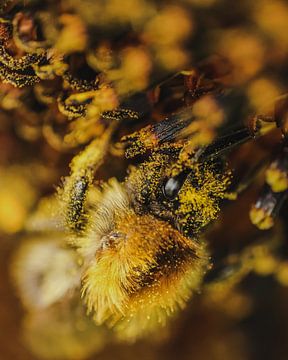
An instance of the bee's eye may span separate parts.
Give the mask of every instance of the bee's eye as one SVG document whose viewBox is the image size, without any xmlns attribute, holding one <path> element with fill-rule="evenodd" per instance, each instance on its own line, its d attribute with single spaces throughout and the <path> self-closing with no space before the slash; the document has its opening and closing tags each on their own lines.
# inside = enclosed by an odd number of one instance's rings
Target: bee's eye
<svg viewBox="0 0 288 360">
<path fill-rule="evenodd" d="M 191 174 L 191 170 L 187 169 L 186 169 L 176 176 L 174 177 L 169 177 L 163 185 L 162 190 L 163 193 L 165 197 L 169 200 L 174 200 L 178 194 L 184 183 L 187 178 L 188 174 Z"/>
<path fill-rule="evenodd" d="M 170 200 L 173 200 L 177 195 L 182 186 L 183 182 L 176 178 L 170 177 L 163 186 L 163 193 L 166 198 Z"/>
</svg>

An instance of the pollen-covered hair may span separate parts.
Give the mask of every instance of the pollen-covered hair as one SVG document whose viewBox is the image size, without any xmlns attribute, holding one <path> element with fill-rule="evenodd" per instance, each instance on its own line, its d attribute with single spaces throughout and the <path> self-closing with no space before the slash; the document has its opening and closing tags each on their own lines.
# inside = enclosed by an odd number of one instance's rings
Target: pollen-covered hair
<svg viewBox="0 0 288 360">
<path fill-rule="evenodd" d="M 104 188 L 98 210 L 92 211 L 89 217 L 90 225 L 85 233 L 78 241 L 78 249 L 84 259 L 83 284 L 82 293 L 85 301 L 96 322 L 100 324 L 104 322 L 113 325 L 115 330 L 119 329 L 120 337 L 133 338 L 166 323 L 166 318 L 185 306 L 192 293 L 198 289 L 208 265 L 208 258 L 205 246 L 193 240 L 185 237 L 168 223 L 149 214 L 137 214 L 131 206 L 124 184 L 120 184 L 116 180 L 112 180 Z"/>
</svg>

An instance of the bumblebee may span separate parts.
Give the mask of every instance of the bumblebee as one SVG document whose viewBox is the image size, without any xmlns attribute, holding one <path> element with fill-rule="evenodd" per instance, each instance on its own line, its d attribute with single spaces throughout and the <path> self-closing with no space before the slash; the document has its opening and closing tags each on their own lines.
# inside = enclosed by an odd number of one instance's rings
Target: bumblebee
<svg viewBox="0 0 288 360">
<path fill-rule="evenodd" d="M 272 6 L 266 1 L 240 3 L 228 14 L 222 1 L 185 0 L 180 2 L 133 0 L 95 2 L 90 0 L 36 1 L 3 0 L 0 6 L 0 77 L 1 137 L 4 141 L 1 153 L 1 167 L 16 161 L 20 166 L 3 169 L 0 210 L 0 230 L 13 235 L 15 252 L 11 266 L 12 279 L 25 310 L 22 323 L 22 337 L 36 357 L 58 359 L 84 358 L 118 340 L 129 342 L 148 337 L 149 343 L 138 342 L 143 357 L 153 340 L 162 344 L 154 350 L 155 356 L 173 357 L 175 340 L 180 347 L 183 357 L 222 358 L 248 357 L 241 333 L 236 336 L 231 326 L 250 315 L 254 291 L 245 292 L 249 273 L 274 277 L 284 286 L 288 285 L 287 247 L 283 238 L 288 183 L 287 168 L 287 103 L 286 61 L 288 8 L 282 0 Z M 121 347 L 108 347 L 108 356 L 121 351 Z M 164 347 L 162 341 L 168 333 L 169 338 Z"/>
<path fill-rule="evenodd" d="M 263 116 L 254 116 L 250 121 L 249 127 L 243 126 L 212 141 L 195 139 L 193 130 L 202 119 L 194 114 L 201 101 L 214 101 L 210 93 L 219 95 L 218 86 L 212 86 L 203 92 L 202 81 L 196 87 L 190 90 L 190 104 L 154 125 L 150 125 L 122 138 L 127 158 L 146 154 L 146 158 L 129 168 L 128 174 L 123 182 L 113 178 L 95 187 L 94 179 L 95 173 L 102 163 L 111 143 L 117 125 L 113 122 L 107 127 L 102 136 L 94 140 L 71 161 L 71 175 L 64 179 L 58 193 L 58 198 L 63 225 L 67 232 L 67 244 L 77 252 L 81 260 L 79 285 L 83 301 L 96 323 L 109 325 L 124 339 L 134 339 L 166 323 L 167 318 L 183 308 L 194 293 L 199 292 L 205 283 L 211 281 L 210 271 L 212 263 L 207 244 L 202 235 L 206 227 L 218 217 L 221 205 L 228 199 L 235 198 L 248 183 L 247 179 L 232 191 L 230 187 L 233 177 L 223 157 L 232 148 L 268 132 L 271 127 L 271 119 Z M 287 195 L 287 169 L 286 158 L 287 146 L 285 140 L 282 147 L 267 171 L 267 182 L 262 194 L 251 210 L 251 221 L 262 229 L 271 227 L 276 216 Z M 252 267 L 250 260 L 248 268 L 242 259 L 248 256 L 245 251 L 237 257 L 240 264 L 237 274 L 247 273 Z M 194 76 L 192 70 L 183 78 Z M 223 276 L 223 268 L 216 276 Z M 248 253 L 253 253 L 253 246 Z"/>
<path fill-rule="evenodd" d="M 49 108 L 55 96 L 59 112 L 69 119 L 75 131 L 70 133 L 69 139 L 79 145 L 89 143 L 72 161 L 70 175 L 64 179 L 55 200 L 48 200 L 58 217 L 59 239 L 70 250 L 49 244 L 51 257 L 45 266 L 37 262 L 36 266 L 20 252 L 13 272 L 25 305 L 29 307 L 50 306 L 73 292 L 81 292 L 82 300 L 96 323 L 109 325 L 124 339 L 134 339 L 165 324 L 168 318 L 186 305 L 190 298 L 208 283 L 225 276 L 225 266 L 218 271 L 217 267 L 212 268 L 212 263 L 216 262 L 204 237 L 206 229 L 219 215 L 221 207 L 230 199 L 235 199 L 249 184 L 257 172 L 257 167 L 233 189 L 233 176 L 225 157 L 231 149 L 270 132 L 271 128 L 279 127 L 285 139 L 267 168 L 265 185 L 262 193 L 252 208 L 250 215 L 252 222 L 262 229 L 270 228 L 286 198 L 288 185 L 287 176 L 287 96 L 275 100 L 275 107 L 261 114 L 246 109 L 247 95 L 230 89 L 225 85 L 226 66 L 207 61 L 194 68 L 183 71 L 144 91 L 139 91 L 130 96 L 124 90 L 120 95 L 100 73 L 90 81 L 77 78 L 71 71 L 77 61 L 77 55 L 71 56 L 70 63 L 58 53 L 49 49 L 49 43 L 36 41 L 36 21 L 31 14 L 17 13 L 12 22 L 4 19 L 0 23 L 2 38 L 0 46 L 1 79 L 19 88 L 35 85 L 34 98 Z M 131 160 L 126 178 L 121 180 L 114 178 L 96 185 L 94 178 L 103 162 L 108 165 L 108 152 Z M 42 131 L 44 136 L 54 148 L 63 150 L 63 143 L 52 127 L 56 111 L 52 106 L 47 111 Z M 232 264 L 237 270 L 232 277 L 234 281 L 254 267 L 251 261 L 243 261 L 255 253 L 253 247 L 240 253 Z M 43 220 L 32 217 L 32 225 L 27 221 L 27 230 L 55 232 L 55 221 L 50 231 L 43 224 Z M 14 44 L 22 56 L 13 57 L 8 50 Z M 22 22 L 28 23 L 29 36 L 23 33 Z M 135 132 L 123 134 L 129 125 L 137 128 Z M 31 276 L 23 279 L 21 275 L 24 267 Z M 38 248 L 33 245 L 29 251 L 37 256 Z M 85 64 L 84 69 L 78 68 L 79 73 L 89 73 Z M 232 123 L 234 127 L 228 131 L 224 128 Z M 26 281 L 31 291 L 26 292 Z M 44 209 L 39 209 L 40 219 Z M 74 275 L 68 272 L 72 267 Z M 55 280 L 55 290 L 51 284 Z"/>
<path fill-rule="evenodd" d="M 160 105 L 165 106 L 167 91 L 169 100 L 177 98 L 180 82 L 182 95 L 186 90 L 185 106 L 152 125 L 148 125 L 131 134 L 123 136 L 121 142 L 114 145 L 122 155 L 124 150 L 127 158 L 133 160 L 123 181 L 113 178 L 105 182 L 94 183 L 97 171 L 105 160 L 121 124 L 113 119 L 106 127 L 102 135 L 93 140 L 84 150 L 74 157 L 70 165 L 70 175 L 64 179 L 55 199 L 48 201 L 57 217 L 58 225 L 66 249 L 52 247 L 57 254 L 53 258 L 70 260 L 59 264 L 50 259 L 47 266 L 39 263 L 33 271 L 32 261 L 23 261 L 23 252 L 16 256 L 16 264 L 28 265 L 30 274 L 34 279 L 36 271 L 42 285 L 29 293 L 24 283 L 35 284 L 29 277 L 23 278 L 23 266 L 13 266 L 14 277 L 27 307 L 33 307 L 39 303 L 49 306 L 73 293 L 81 293 L 82 301 L 97 325 L 105 324 L 113 328 L 119 338 L 131 340 L 150 333 L 166 323 L 168 318 L 184 308 L 193 295 L 208 286 L 233 284 L 254 268 L 259 254 L 259 244 L 250 246 L 231 260 L 222 260 L 221 266 L 211 266 L 216 262 L 204 236 L 207 227 L 218 218 L 221 208 L 228 200 L 235 199 L 249 184 L 258 172 L 257 166 L 240 184 L 233 184 L 233 175 L 224 157 L 233 148 L 263 135 L 278 125 L 285 135 L 285 97 L 280 98 L 272 114 L 250 116 L 247 126 L 241 125 L 217 137 L 217 129 L 232 115 L 229 109 L 224 111 L 221 101 L 229 96 L 218 83 L 196 68 L 171 77 L 157 88 L 158 99 L 152 103 L 151 90 L 138 94 L 140 99 L 139 120 L 147 115 L 146 110 Z M 263 230 L 271 227 L 287 195 L 287 144 L 285 139 L 266 171 L 266 183 L 259 198 L 251 210 L 251 221 Z M 43 207 L 27 222 L 28 230 L 43 230 Z M 271 256 L 269 245 L 260 245 L 260 253 Z M 55 291 L 52 290 L 51 279 L 55 281 Z M 124 112 L 135 111 L 125 107 Z M 60 279 L 70 279 L 66 283 Z"/>
</svg>

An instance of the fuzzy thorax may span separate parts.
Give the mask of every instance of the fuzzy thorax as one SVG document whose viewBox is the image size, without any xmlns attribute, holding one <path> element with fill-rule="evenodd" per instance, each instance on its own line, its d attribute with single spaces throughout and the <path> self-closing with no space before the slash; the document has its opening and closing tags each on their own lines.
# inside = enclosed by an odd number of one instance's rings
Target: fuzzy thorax
<svg viewBox="0 0 288 360">
<path fill-rule="evenodd" d="M 121 328 L 121 336 L 126 336 L 133 338 L 166 322 L 167 315 L 172 315 L 178 308 L 183 308 L 193 291 L 197 290 L 207 267 L 207 255 L 203 246 L 196 242 L 183 236 L 180 232 L 167 223 L 148 214 L 142 215 L 136 214 L 130 205 L 124 186 L 113 180 L 104 190 L 96 211 L 90 215 L 90 228 L 78 243 L 79 249 L 85 260 L 85 269 L 83 277 L 83 295 L 90 312 L 92 312 L 97 323 L 107 322 L 114 325 L 116 330 Z"/>
</svg>

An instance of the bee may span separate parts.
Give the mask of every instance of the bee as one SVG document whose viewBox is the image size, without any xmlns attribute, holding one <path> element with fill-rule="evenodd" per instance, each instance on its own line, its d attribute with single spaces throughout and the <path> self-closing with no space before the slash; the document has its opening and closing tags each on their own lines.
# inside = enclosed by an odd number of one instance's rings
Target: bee
<svg viewBox="0 0 288 360">
<path fill-rule="evenodd" d="M 25 251 L 15 261 L 14 277 L 26 307 L 49 307 L 72 292 L 79 293 L 87 310 L 97 325 L 106 324 L 114 329 L 118 337 L 133 340 L 167 324 L 167 319 L 183 309 L 194 294 L 199 292 L 207 283 L 225 279 L 232 268 L 233 282 L 252 268 L 250 260 L 248 268 L 244 259 L 253 256 L 254 247 L 240 253 L 227 272 L 225 259 L 222 267 L 212 266 L 214 260 L 204 235 L 208 226 L 218 218 L 222 206 L 228 199 L 235 199 L 250 181 L 250 176 L 232 191 L 233 175 L 224 157 L 232 149 L 267 133 L 278 125 L 285 137 L 287 124 L 286 118 L 287 100 L 284 95 L 270 114 L 249 116 L 243 103 L 245 95 L 234 96 L 221 80 L 223 69 L 208 62 L 170 77 L 156 86 L 128 97 L 117 97 L 112 86 L 98 77 L 91 82 L 75 78 L 68 70 L 69 66 L 58 56 L 48 53 L 43 43 L 38 50 L 15 60 L 6 50 L 5 45 L 11 41 L 12 31 L 16 32 L 19 46 L 33 46 L 33 41 L 24 44 L 16 30 L 23 14 L 18 14 L 12 25 L 4 19 L 0 24 L 4 36 L 0 48 L 1 78 L 12 85 L 23 87 L 59 76 L 65 89 L 57 93 L 58 110 L 71 120 L 78 121 L 79 130 L 88 126 L 92 134 L 97 117 L 97 136 L 70 163 L 70 173 L 58 190 L 54 211 L 59 217 L 59 242 L 69 248 L 62 249 L 59 244 L 48 244 L 46 253 L 52 257 L 44 264 L 23 259 Z M 261 229 L 270 229 L 287 196 L 287 144 L 286 139 L 266 171 L 266 183 L 262 193 L 252 208 L 250 215 L 252 222 Z M 95 175 L 112 150 L 120 156 L 125 155 L 132 163 L 124 180 L 112 178 L 106 182 L 95 184 Z M 133 133 L 124 135 L 120 143 L 115 141 L 123 123 L 135 121 L 139 128 Z M 35 89 L 36 96 L 48 105 L 55 94 L 40 86 Z M 51 143 L 56 143 L 49 117 L 43 127 L 43 133 Z M 165 116 L 159 121 L 151 123 L 154 109 Z M 233 122 L 234 126 L 228 133 L 224 131 L 224 124 Z M 21 265 L 32 277 L 23 279 Z M 26 291 L 25 281 L 33 285 L 31 291 Z M 31 245 L 36 257 L 40 248 Z M 87 125 L 90 114 L 93 122 Z M 248 124 L 243 126 L 243 120 L 248 119 Z M 74 275 L 68 272 L 72 267 Z M 55 281 L 54 291 L 51 282 Z"/>
<path fill-rule="evenodd" d="M 244 250 L 231 262 L 223 260 L 220 266 L 211 266 L 215 261 L 205 238 L 205 230 L 219 215 L 222 206 L 230 199 L 235 199 L 251 180 L 245 179 L 232 190 L 233 175 L 224 157 L 234 148 L 263 135 L 278 124 L 284 134 L 284 121 L 285 97 L 281 98 L 272 116 L 257 115 L 250 117 L 248 125 L 241 125 L 217 137 L 217 129 L 231 114 L 229 109 L 224 112 L 220 100 L 228 96 L 218 84 L 196 68 L 168 79 L 163 86 L 177 90 L 180 81 L 182 94 L 186 89 L 186 105 L 160 121 L 142 128 L 131 134 L 123 136 L 119 146 L 124 149 L 127 158 L 136 159 L 134 164 L 129 167 L 127 175 L 123 181 L 113 178 L 105 182 L 95 183 L 94 179 L 110 148 L 120 123 L 114 120 L 107 126 L 102 135 L 96 138 L 71 160 L 69 176 L 64 179 L 53 202 L 53 211 L 61 220 L 57 221 L 62 234 L 59 240 L 63 245 L 47 244 L 55 252 L 54 259 L 69 259 L 53 265 L 53 259 L 35 265 L 30 261 L 23 261 L 23 252 L 16 258 L 13 272 L 27 307 L 37 307 L 39 303 L 48 307 L 66 297 L 69 292 L 81 293 L 82 302 L 97 325 L 106 325 L 112 328 L 120 339 L 133 340 L 148 334 L 165 325 L 168 319 L 184 308 L 190 299 L 207 285 L 235 283 L 253 268 L 259 244 Z M 285 139 L 282 146 L 266 170 L 266 183 L 259 198 L 252 208 L 250 215 L 252 222 L 263 230 L 271 226 L 287 196 L 287 144 Z M 23 263 L 32 277 L 42 279 L 42 286 L 37 290 L 37 281 L 27 281 L 36 287 L 27 293 L 22 274 Z M 151 93 L 139 93 L 140 101 L 139 119 L 144 116 L 143 106 L 151 97 Z M 44 224 L 36 217 L 27 228 L 40 231 Z M 159 96 L 159 86 L 157 90 L 159 104 L 165 104 L 166 99 Z M 38 250 L 31 245 L 36 257 Z M 51 279 L 55 281 L 55 287 L 51 286 Z M 39 213 L 43 217 L 44 211 L 40 208 Z M 155 101 L 149 107 L 157 106 Z"/>
<path fill-rule="evenodd" d="M 79 154 L 72 160 L 70 176 L 66 177 L 58 192 L 58 197 L 64 226 L 67 231 L 67 244 L 77 252 L 81 259 L 81 276 L 80 293 L 89 313 L 98 325 L 106 324 L 114 329 L 120 338 L 133 339 L 146 334 L 166 324 L 167 319 L 185 307 L 190 298 L 213 279 L 227 274 L 227 269 L 213 270 L 208 246 L 203 236 L 204 230 L 216 219 L 225 200 L 237 197 L 239 189 L 231 191 L 232 174 L 223 157 L 232 148 L 266 133 L 271 127 L 271 118 L 256 115 L 250 121 L 249 127 L 243 126 L 210 142 L 209 134 L 203 140 L 193 137 L 195 127 L 204 126 L 203 119 L 197 118 L 194 111 L 201 101 L 211 102 L 213 98 L 208 93 L 218 94 L 218 85 L 203 89 L 198 83 L 190 98 L 190 105 L 176 112 L 154 125 L 150 125 L 122 138 L 127 158 L 149 153 L 144 160 L 130 167 L 124 182 L 113 178 L 95 187 L 94 177 L 103 161 L 113 138 L 116 126 L 115 121 L 108 126 L 101 137 L 95 139 Z M 251 210 L 251 221 L 261 229 L 270 228 L 287 195 L 287 146 L 285 140 L 278 154 L 267 170 L 267 182 L 260 197 Z M 251 269 L 251 264 L 247 267 L 243 260 L 248 255 L 244 250 L 233 265 L 237 269 L 235 278 Z M 196 76 L 192 70 L 186 77 Z M 254 254 L 253 246 L 247 253 Z M 238 188 L 246 188 L 241 183 Z"/>
<path fill-rule="evenodd" d="M 41 168 L 29 166 L 34 158 L 25 148 L 26 143 L 42 151 L 34 157 L 49 159 L 37 183 L 26 176 L 25 189 L 40 188 L 31 192 L 32 200 L 14 191 L 15 181 L 3 185 L 2 230 L 15 234 L 22 242 L 18 244 L 11 264 L 12 279 L 25 310 L 22 330 L 25 343 L 37 357 L 56 359 L 84 358 L 115 341 L 133 342 L 144 337 L 163 339 L 176 317 L 190 305 L 198 312 L 202 304 L 223 309 L 235 320 L 244 317 L 248 307 L 235 286 L 250 273 L 273 276 L 282 284 L 288 286 L 288 264 L 282 239 L 282 224 L 279 220 L 287 203 L 288 186 L 287 95 L 279 95 L 284 90 L 285 56 L 281 26 L 266 27 L 264 7 L 246 6 L 244 17 L 231 23 L 217 2 L 211 2 L 212 17 L 195 0 L 186 5 L 131 1 L 117 7 L 113 1 L 96 4 L 74 1 L 65 3 L 32 1 L 25 5 L 7 0 L 0 8 L 4 14 L 0 19 L 0 55 L 1 105 L 11 129 L 11 144 L 20 137 L 28 172 L 42 172 Z M 63 162 L 72 152 L 73 156 L 69 169 L 52 195 L 40 200 L 34 212 L 34 206 L 41 193 L 47 193 L 56 176 L 63 174 Z M 226 333 L 219 337 L 218 327 L 216 337 L 209 335 L 213 349 L 221 358 L 217 342 L 229 342 L 234 357 L 236 348 L 245 346 Z M 241 207 L 242 193 L 251 189 L 255 196 L 249 212 Z M 234 201 L 235 222 L 225 227 L 226 216 Z M 24 171 L 7 169 L 8 179 L 25 177 Z M 242 242 L 240 227 L 246 227 L 244 216 L 252 229 Z M 216 52 L 224 54 L 225 60 L 217 56 L 198 62 L 200 58 Z M 51 170 L 50 163 L 57 164 L 54 176 L 42 183 Z M 249 146 L 256 148 L 262 141 L 264 151 L 246 151 Z M 14 213 L 20 205 L 23 210 L 16 225 Z M 194 60 L 197 64 L 169 76 Z M 226 238 L 218 242 L 217 231 Z M 8 222 L 6 212 L 15 223 Z M 256 195 L 256 185 L 262 189 Z"/>
</svg>

